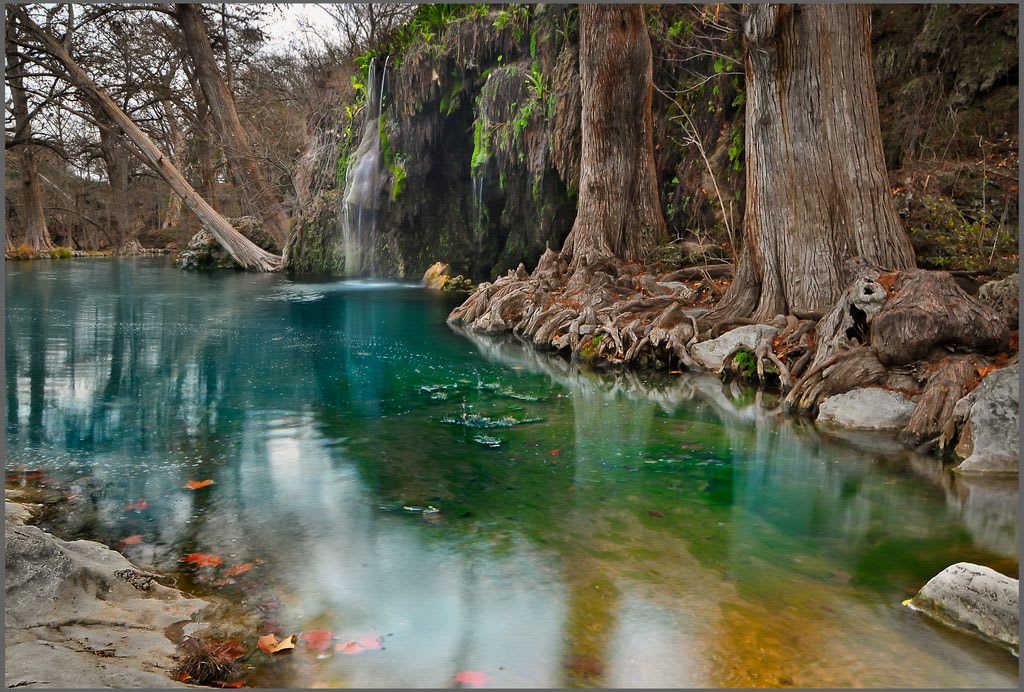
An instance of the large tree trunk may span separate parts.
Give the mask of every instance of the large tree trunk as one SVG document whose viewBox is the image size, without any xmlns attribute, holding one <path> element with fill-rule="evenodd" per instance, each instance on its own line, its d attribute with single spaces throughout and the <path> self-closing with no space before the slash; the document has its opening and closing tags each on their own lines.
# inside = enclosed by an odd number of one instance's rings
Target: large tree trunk
<svg viewBox="0 0 1024 692">
<path fill-rule="evenodd" d="M 19 216 L 23 229 L 23 243 L 33 250 L 39 252 L 50 250 L 53 246 L 48 232 L 44 210 L 43 196 L 32 144 L 25 144 L 20 147 L 21 170 L 22 208 Z M 7 78 L 11 91 L 16 130 L 15 139 L 26 140 L 31 139 L 32 131 L 29 115 L 27 95 L 24 89 L 24 71 L 22 59 L 14 42 L 15 37 L 14 16 L 8 11 L 6 22 L 6 58 Z"/>
<path fill-rule="evenodd" d="M 172 104 L 166 99 L 163 103 L 164 116 L 168 131 L 168 137 L 172 160 L 176 168 L 184 172 L 185 166 L 185 160 L 184 156 L 185 144 L 184 135 L 180 127 Z M 179 225 L 181 214 L 181 199 L 175 195 L 171 195 L 169 199 L 160 224 L 161 231 L 165 232 Z"/>
<path fill-rule="evenodd" d="M 748 5 L 744 26 L 746 83 L 746 192 L 745 239 L 735 281 L 715 312 L 721 315 L 751 316 L 764 321 L 780 313 L 815 317 L 828 311 L 850 283 L 846 260 L 857 255 L 886 270 L 914 267 L 914 254 L 891 199 L 884 163 L 871 57 L 869 9 L 861 5 Z"/>
<path fill-rule="evenodd" d="M 112 250 L 117 254 L 134 254 L 138 249 L 135 237 L 131 206 L 133 202 L 130 189 L 129 154 L 119 143 L 114 124 L 98 105 L 92 104 L 96 119 L 99 124 L 100 150 L 108 180 L 108 221 L 112 221 L 111 236 L 113 243 Z"/>
<path fill-rule="evenodd" d="M 250 196 L 266 230 L 282 249 L 286 246 L 290 233 L 289 218 L 253 155 L 236 110 L 234 100 L 218 69 L 200 7 L 196 5 L 178 4 L 176 8 L 176 15 L 184 35 L 186 45 L 216 127 L 223 143 L 230 170 L 237 188 Z"/>
<path fill-rule="evenodd" d="M 272 271 L 280 268 L 281 258 L 263 250 L 236 230 L 227 220 L 213 209 L 191 186 L 180 171 L 172 165 L 163 153 L 126 113 L 108 96 L 103 88 L 95 84 L 87 74 L 70 56 L 61 44 L 50 34 L 38 26 L 20 9 L 7 8 L 19 14 L 25 26 L 45 47 L 47 52 L 60 62 L 72 83 L 90 99 L 95 101 L 121 132 L 134 146 L 131 151 L 163 178 L 175 192 L 206 226 L 214 237 L 237 263 L 244 268 L 261 271 Z"/>
<path fill-rule="evenodd" d="M 653 155 L 652 104 L 652 54 L 642 6 L 580 4 L 580 64 L 582 95 L 581 152 L 581 177 L 577 218 L 564 246 L 564 252 L 572 256 L 574 267 L 593 265 L 595 261 L 612 257 L 627 261 L 642 259 L 647 251 L 667 234 L 659 199 Z"/>
</svg>

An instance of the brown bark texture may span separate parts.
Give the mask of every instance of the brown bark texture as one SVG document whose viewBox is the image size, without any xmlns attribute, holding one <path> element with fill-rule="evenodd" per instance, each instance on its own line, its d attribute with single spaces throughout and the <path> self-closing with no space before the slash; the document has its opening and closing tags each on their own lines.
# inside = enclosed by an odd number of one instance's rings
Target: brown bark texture
<svg viewBox="0 0 1024 692">
<path fill-rule="evenodd" d="M 871 56 L 869 8 L 849 4 L 818 4 L 810 5 L 748 5 L 744 21 L 746 87 L 746 206 L 743 244 L 736 279 L 717 308 L 720 314 L 749 315 L 763 321 L 780 314 L 820 316 L 835 303 L 852 278 L 845 270 L 847 258 L 858 257 L 887 270 L 914 267 L 914 255 L 892 201 L 884 163 Z"/>
<path fill-rule="evenodd" d="M 99 124 L 100 150 L 108 180 L 108 222 L 110 226 L 113 251 L 118 254 L 133 254 L 138 249 L 131 209 L 133 202 L 130 189 L 129 162 L 129 153 L 120 145 L 114 124 L 98 105 L 93 105 L 94 115 Z"/>
<path fill-rule="evenodd" d="M 652 103 L 652 52 L 641 5 L 580 4 L 580 63 L 582 102 L 581 144 L 581 176 L 577 217 L 563 248 L 573 259 L 574 267 L 613 257 L 624 261 L 641 260 L 649 249 L 667 235 L 659 198 L 653 154 Z"/>
<path fill-rule="evenodd" d="M 23 243 L 36 252 L 49 251 L 53 246 L 49 235 L 45 217 L 43 195 L 32 144 L 25 144 L 20 147 L 22 207 L 19 217 L 23 233 Z M 6 22 L 6 63 L 8 82 L 10 86 L 17 138 L 27 140 L 31 138 L 32 130 L 29 114 L 27 94 L 24 89 L 24 73 L 23 60 L 13 40 L 15 17 L 8 11 Z"/>
<path fill-rule="evenodd" d="M 104 89 L 93 82 L 86 72 L 75 62 L 60 43 L 25 14 L 24 10 L 8 8 L 18 14 L 25 27 L 45 48 L 48 53 L 62 65 L 72 83 L 88 98 L 96 102 L 125 138 L 134 145 L 133 151 L 163 179 L 206 226 L 214 237 L 237 263 L 245 269 L 261 271 L 274 271 L 280 267 L 281 258 L 263 250 L 236 230 L 227 220 L 213 209 L 191 186 L 180 171 L 171 164 L 167 157 L 124 111 L 109 97 Z"/>
<path fill-rule="evenodd" d="M 186 46 L 215 126 L 220 136 L 236 188 L 249 196 L 264 227 L 280 248 L 286 247 L 290 232 L 289 218 L 253 154 L 247 136 L 239 118 L 233 97 L 219 71 L 199 5 L 179 4 L 176 8 L 176 15 L 184 36 Z"/>
</svg>

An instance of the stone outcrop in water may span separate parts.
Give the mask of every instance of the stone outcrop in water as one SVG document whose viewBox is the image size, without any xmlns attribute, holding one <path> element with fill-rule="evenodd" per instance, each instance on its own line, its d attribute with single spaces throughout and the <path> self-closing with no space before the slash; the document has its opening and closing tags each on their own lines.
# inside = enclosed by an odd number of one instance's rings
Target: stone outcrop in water
<svg viewBox="0 0 1024 692">
<path fill-rule="evenodd" d="M 32 516 L 27 505 L 5 502 L 6 571 L 5 576 L 5 678 L 7 687 L 185 687 L 169 677 L 176 664 L 177 649 L 164 631 L 172 625 L 190 622 L 208 603 L 157 583 L 118 553 L 94 541 L 63 541 L 37 527 L 24 524 Z"/>
<path fill-rule="evenodd" d="M 227 252 L 216 240 L 210 232 L 203 228 L 192 237 L 186 247 L 175 259 L 175 264 L 184 270 L 240 268 Z M 270 252 L 275 253 L 279 251 L 275 241 L 264 228 L 260 220 L 252 216 L 246 216 L 228 219 L 232 226 L 261 248 Z"/>
<path fill-rule="evenodd" d="M 866 387 L 852 390 L 848 392 L 828 397 L 819 404 L 818 422 L 851 429 L 866 430 L 886 430 L 895 431 L 903 429 L 908 423 L 916 405 L 900 393 L 873 387 Z"/>
<path fill-rule="evenodd" d="M 1019 647 L 1019 582 L 987 567 L 965 562 L 960 562 L 950 566 L 930 580 L 909 602 L 910 606 L 935 618 L 943 623 L 984 637 L 1009 646 L 1016 651 Z"/>
<path fill-rule="evenodd" d="M 956 470 L 961 473 L 1017 474 L 1019 469 L 1018 448 L 1019 422 L 1018 416 L 1019 396 L 1019 366 L 1015 364 L 989 373 L 976 389 L 958 402 L 954 410 L 954 418 L 965 421 L 955 453 L 964 460 Z"/>
</svg>

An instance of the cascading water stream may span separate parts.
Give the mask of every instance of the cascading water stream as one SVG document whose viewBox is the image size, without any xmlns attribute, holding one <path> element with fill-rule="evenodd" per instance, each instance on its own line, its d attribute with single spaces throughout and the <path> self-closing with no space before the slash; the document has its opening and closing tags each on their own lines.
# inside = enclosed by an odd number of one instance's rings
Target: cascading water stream
<svg viewBox="0 0 1024 692">
<path fill-rule="evenodd" d="M 473 208 L 475 213 L 473 270 L 474 274 L 480 275 L 480 260 L 484 228 L 483 217 L 485 211 L 483 198 L 485 179 L 489 157 L 489 142 L 488 119 L 486 105 L 486 100 L 482 94 L 480 100 L 480 113 L 475 136 L 473 156 L 471 163 L 471 176 Z"/>
<path fill-rule="evenodd" d="M 372 276 L 375 272 L 374 251 L 376 244 L 376 229 L 381 181 L 380 123 L 383 110 L 383 97 L 389 57 L 385 59 L 378 87 L 376 75 L 376 59 L 371 59 L 368 71 L 367 86 L 368 90 L 363 129 L 349 169 L 347 190 L 344 197 L 342 227 L 344 256 L 344 273 L 348 276 Z M 376 117 L 371 116 L 376 109 Z"/>
</svg>

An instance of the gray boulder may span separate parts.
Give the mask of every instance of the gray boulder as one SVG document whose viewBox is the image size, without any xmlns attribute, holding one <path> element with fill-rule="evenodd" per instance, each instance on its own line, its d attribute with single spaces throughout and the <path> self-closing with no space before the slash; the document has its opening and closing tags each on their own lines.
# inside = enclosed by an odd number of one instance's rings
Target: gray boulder
<svg viewBox="0 0 1024 692">
<path fill-rule="evenodd" d="M 824 399 L 819 406 L 817 421 L 822 424 L 857 430 L 901 430 L 908 423 L 916 404 L 899 393 L 875 387 L 865 387 L 856 389 Z"/>
<path fill-rule="evenodd" d="M 929 581 L 907 604 L 912 607 L 950 626 L 970 632 L 1009 646 L 1015 650 L 1019 648 L 1019 582 L 989 568 L 971 563 L 961 562 L 948 567 Z"/>
<path fill-rule="evenodd" d="M 63 541 L 25 522 L 29 515 L 27 508 L 5 503 L 6 572 L 5 577 L 5 670 L 7 687 L 182 687 L 169 676 L 176 666 L 177 648 L 164 631 L 173 624 L 191 620 L 208 603 L 159 584 L 117 552 L 93 541 Z M 194 631 L 198 626 L 192 622 L 184 631 Z"/>
<path fill-rule="evenodd" d="M 977 298 L 981 302 L 1002 315 L 1011 329 L 1015 329 L 1018 323 L 1019 311 L 1019 274 L 1015 273 L 1000 280 L 987 282 L 980 287 Z"/>
<path fill-rule="evenodd" d="M 964 460 L 955 470 L 965 474 L 1017 474 L 1019 470 L 1018 435 L 1019 365 L 1014 365 L 989 373 L 977 388 L 957 403 L 953 415 L 964 420 L 964 427 L 955 453 Z"/>
<path fill-rule="evenodd" d="M 697 343 L 691 347 L 690 354 L 694 361 L 712 372 L 719 372 L 723 369 L 725 359 L 741 348 L 754 350 L 759 341 L 764 337 L 771 338 L 778 332 L 778 328 L 771 325 L 757 324 L 739 327 L 729 331 L 717 338 Z"/>
</svg>

